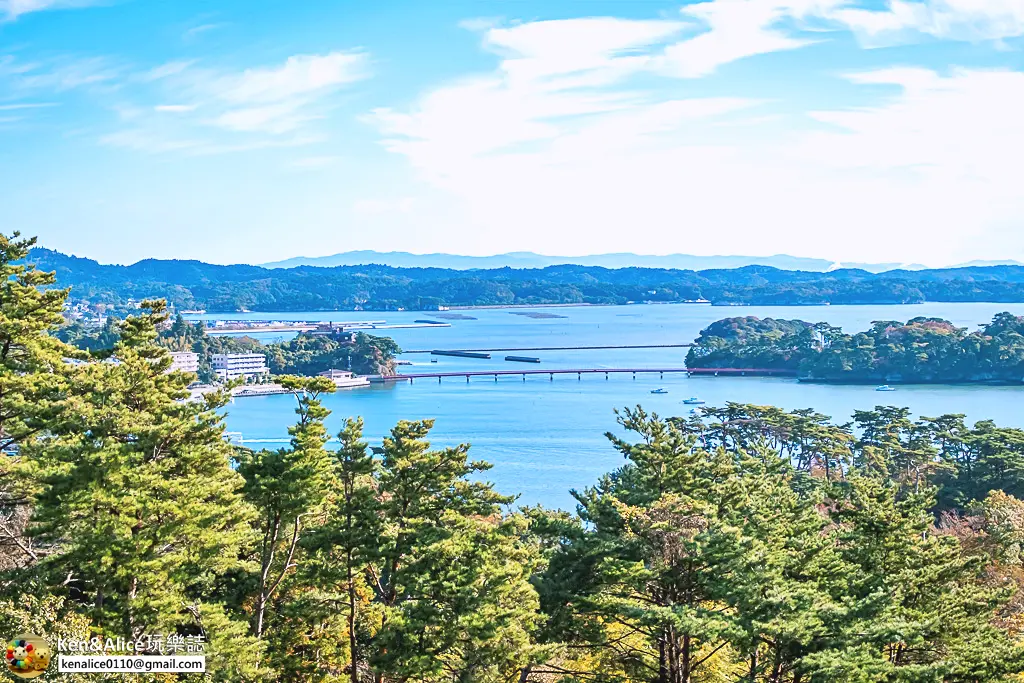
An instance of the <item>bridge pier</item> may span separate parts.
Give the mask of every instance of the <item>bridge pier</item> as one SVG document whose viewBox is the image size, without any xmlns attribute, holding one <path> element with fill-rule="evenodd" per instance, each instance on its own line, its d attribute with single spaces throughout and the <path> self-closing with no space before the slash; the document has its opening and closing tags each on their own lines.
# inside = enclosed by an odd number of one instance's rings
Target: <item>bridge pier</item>
<svg viewBox="0 0 1024 683">
<path fill-rule="evenodd" d="M 440 375 L 438 377 L 438 384 L 441 384 L 441 379 L 442 379 Z"/>
<path fill-rule="evenodd" d="M 607 372 L 605 372 L 605 379 L 608 380 L 609 378 L 609 373 Z"/>
<path fill-rule="evenodd" d="M 578 373 L 578 380 L 581 380 L 581 377 L 582 373 Z"/>
<path fill-rule="evenodd" d="M 553 381 L 553 374 L 555 373 L 549 373 L 549 380 L 552 381 Z"/>
<path fill-rule="evenodd" d="M 470 376 L 468 373 L 466 376 L 466 382 L 469 383 L 470 381 Z"/>
<path fill-rule="evenodd" d="M 498 376 L 496 373 L 494 376 L 494 381 L 497 382 L 498 380 Z"/>
<path fill-rule="evenodd" d="M 527 374 L 523 373 L 522 378 L 525 383 L 526 380 L 526 375 Z"/>
</svg>

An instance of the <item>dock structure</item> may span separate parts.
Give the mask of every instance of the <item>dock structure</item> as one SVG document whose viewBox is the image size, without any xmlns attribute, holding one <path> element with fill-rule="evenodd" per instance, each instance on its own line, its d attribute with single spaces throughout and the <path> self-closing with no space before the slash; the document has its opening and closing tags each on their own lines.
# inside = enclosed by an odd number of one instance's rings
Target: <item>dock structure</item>
<svg viewBox="0 0 1024 683">
<path fill-rule="evenodd" d="M 500 376 L 521 376 L 524 382 L 528 375 L 549 375 L 549 380 L 553 380 L 555 375 L 577 375 L 577 379 L 582 379 L 582 375 L 603 374 L 607 380 L 611 374 L 631 374 L 634 380 L 637 374 L 648 374 L 657 373 L 661 379 L 667 373 L 683 373 L 687 375 L 716 376 L 720 374 L 732 376 L 770 376 L 791 377 L 797 375 L 795 371 L 760 368 L 700 368 L 671 367 L 667 368 L 580 368 L 529 370 L 488 370 L 398 374 L 377 376 L 376 381 L 407 381 L 411 383 L 418 379 L 437 379 L 439 384 L 443 378 L 452 377 L 465 378 L 468 383 L 472 377 L 492 377 L 496 382 Z"/>
<path fill-rule="evenodd" d="M 563 369 L 529 370 L 491 370 L 469 371 L 454 371 L 430 373 L 418 373 L 387 375 L 381 376 L 381 381 L 406 381 L 413 382 L 417 379 L 430 379 L 437 378 L 439 384 L 444 377 L 464 377 L 468 383 L 472 377 L 493 377 L 496 382 L 500 376 L 521 376 L 525 382 L 527 375 L 549 375 L 549 379 L 553 380 L 555 375 L 569 375 L 576 374 L 578 379 L 582 379 L 583 374 L 604 374 L 606 380 L 612 374 L 631 374 L 635 380 L 637 373 L 644 374 L 657 373 L 661 378 L 666 373 L 689 373 L 686 367 L 673 367 L 671 368 L 585 368 Z"/>
<path fill-rule="evenodd" d="M 431 355 L 481 359 L 490 359 L 491 355 L 487 353 L 469 351 L 449 350 L 430 350 Z"/>
</svg>

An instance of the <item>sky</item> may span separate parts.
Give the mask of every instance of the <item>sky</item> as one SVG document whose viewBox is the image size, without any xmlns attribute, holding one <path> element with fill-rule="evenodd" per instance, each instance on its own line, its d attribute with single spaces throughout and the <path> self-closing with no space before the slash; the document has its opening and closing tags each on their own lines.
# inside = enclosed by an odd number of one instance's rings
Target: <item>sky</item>
<svg viewBox="0 0 1024 683">
<path fill-rule="evenodd" d="M 129 263 L 145 258 L 192 258 L 217 263 L 255 263 L 365 249 L 486 255 L 514 251 L 576 255 L 616 252 L 767 255 L 781 253 L 846 261 L 925 263 L 936 267 L 976 259 L 1024 259 L 1024 0 L 711 0 L 687 3 L 640 0 L 399 1 L 321 0 L 0 0 L 0 231 L 36 235 L 43 246 L 109 263 Z"/>
</svg>

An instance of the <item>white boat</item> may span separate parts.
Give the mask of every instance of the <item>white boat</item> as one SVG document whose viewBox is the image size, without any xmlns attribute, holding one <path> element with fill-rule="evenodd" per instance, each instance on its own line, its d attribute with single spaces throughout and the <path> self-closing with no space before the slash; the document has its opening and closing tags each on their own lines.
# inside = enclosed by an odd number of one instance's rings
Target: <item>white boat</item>
<svg viewBox="0 0 1024 683">
<path fill-rule="evenodd" d="M 701 405 L 705 404 L 705 401 L 697 397 L 691 397 L 682 401 L 683 404 L 692 405 Z"/>
<path fill-rule="evenodd" d="M 689 411 L 689 414 L 694 415 L 699 415 L 701 414 L 699 410 L 695 408 L 694 408 Z"/>
<path fill-rule="evenodd" d="M 875 391 L 880 391 L 887 392 L 896 391 L 896 388 L 889 385 L 882 385 L 875 388 Z"/>
<path fill-rule="evenodd" d="M 652 390 L 651 391 L 650 393 L 655 394 L 667 394 L 668 390 L 663 388 L 660 388 Z"/>
</svg>

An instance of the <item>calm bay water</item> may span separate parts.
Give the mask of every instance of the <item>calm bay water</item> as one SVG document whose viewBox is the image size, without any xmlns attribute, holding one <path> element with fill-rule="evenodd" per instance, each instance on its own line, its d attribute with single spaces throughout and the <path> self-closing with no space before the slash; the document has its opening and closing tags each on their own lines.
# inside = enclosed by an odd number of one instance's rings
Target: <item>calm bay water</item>
<svg viewBox="0 0 1024 683">
<path fill-rule="evenodd" d="M 732 401 L 777 405 L 789 409 L 810 407 L 844 421 L 855 411 L 881 404 L 907 406 L 918 415 L 964 412 L 970 420 L 993 419 L 1000 424 L 1024 427 L 1024 387 L 940 386 L 903 386 L 895 393 L 877 393 L 873 387 L 802 384 L 793 379 L 638 375 L 634 381 L 628 374 L 616 376 L 545 376 L 487 378 L 427 380 L 343 392 L 326 397 L 331 431 L 337 431 L 342 417 L 363 416 L 369 441 L 375 444 L 398 419 L 436 419 L 431 438 L 435 446 L 471 443 L 471 456 L 494 464 L 487 476 L 503 493 L 520 494 L 519 503 L 571 508 L 570 488 L 583 488 L 623 462 L 602 434 L 617 430 L 613 409 L 639 404 L 664 416 L 685 414 L 689 409 L 680 402 L 693 394 L 716 406 Z M 917 316 L 937 316 L 972 329 L 1004 310 L 1024 315 L 1024 304 L 935 304 L 900 306 L 752 307 L 723 308 L 700 305 L 644 305 L 613 307 L 559 307 L 530 309 L 566 317 L 540 320 L 513 314 L 524 309 L 493 309 L 461 311 L 477 320 L 453 320 L 450 328 L 380 330 L 406 349 L 571 346 L 689 343 L 708 324 L 726 316 L 751 315 L 826 321 L 850 331 L 865 329 L 873 320 L 905 320 Z M 539 365 L 504 362 L 502 352 L 487 360 L 438 358 L 423 354 L 404 354 L 414 365 L 401 368 L 406 373 L 468 370 L 629 367 L 682 367 L 686 348 L 530 352 L 543 360 Z M 228 429 L 242 434 L 247 446 L 275 448 L 287 442 L 286 428 L 294 420 L 292 396 L 242 397 L 229 406 Z M 198 317 L 280 320 L 386 320 L 392 324 L 439 317 L 425 312 L 378 313 L 331 312 L 210 315 Z M 650 394 L 654 388 L 667 388 L 668 394 Z"/>
</svg>

